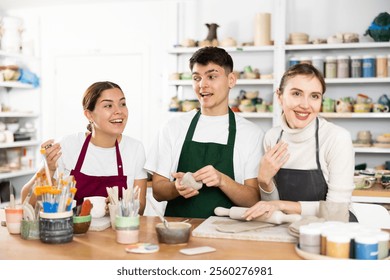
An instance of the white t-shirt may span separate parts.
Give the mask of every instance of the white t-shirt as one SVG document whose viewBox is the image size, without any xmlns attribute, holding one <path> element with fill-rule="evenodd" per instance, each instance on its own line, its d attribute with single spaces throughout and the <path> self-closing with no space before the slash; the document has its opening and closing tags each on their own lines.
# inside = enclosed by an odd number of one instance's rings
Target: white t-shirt
<svg viewBox="0 0 390 280">
<path fill-rule="evenodd" d="M 351 198 L 354 187 L 353 179 L 354 169 L 354 151 L 350 133 L 345 129 L 319 117 L 319 130 L 318 134 L 319 140 L 319 158 L 321 169 L 328 186 L 328 192 L 325 200 L 336 202 L 351 202 Z M 266 132 L 264 139 L 264 148 L 268 146 L 273 147 L 276 143 L 280 135 L 281 129 L 283 129 L 282 141 L 288 143 L 288 151 L 290 155 L 288 160 L 282 168 L 308 170 L 313 169 L 317 169 L 316 158 L 316 152 L 315 133 L 316 123 L 315 119 L 307 126 L 302 129 L 292 129 L 288 127 L 284 115 L 280 126 L 275 127 Z M 300 202 L 302 209 L 302 215 L 317 215 L 319 208 L 319 202 Z M 261 192 L 262 200 L 271 200 L 280 199 L 276 190 L 270 193 Z"/>
<path fill-rule="evenodd" d="M 134 184 L 134 179 L 144 179 L 148 177 L 146 171 L 143 167 L 145 162 L 145 150 L 141 142 L 128 136 L 122 135 L 122 139 L 119 143 L 119 148 L 122 160 L 124 176 L 127 176 L 127 183 L 128 187 L 132 187 Z M 118 174 L 117 166 L 116 153 L 115 147 L 107 148 L 98 147 L 90 142 L 89 143 L 85 158 L 81 168 L 81 172 L 87 175 L 96 176 L 110 176 Z M 74 169 L 83 145 L 86 138 L 84 133 L 80 132 L 80 133 L 69 135 L 62 138 L 60 142 L 62 154 L 58 161 L 58 171 L 63 172 L 64 176 L 69 176 L 72 169 Z"/>
<path fill-rule="evenodd" d="M 166 123 L 160 130 L 148 153 L 145 169 L 152 173 L 157 173 L 173 181 L 172 173 L 177 171 L 181 150 L 190 124 L 197 111 L 193 110 L 170 119 Z M 262 130 L 255 124 L 235 114 L 236 126 L 236 134 L 233 159 L 235 180 L 237 182 L 243 184 L 245 179 L 257 178 L 259 162 L 262 155 L 262 142 L 264 134 Z M 222 116 L 209 116 L 201 115 L 197 124 L 192 140 L 198 142 L 209 142 L 223 144 L 227 144 L 228 137 L 229 115 L 227 114 Z"/>
</svg>

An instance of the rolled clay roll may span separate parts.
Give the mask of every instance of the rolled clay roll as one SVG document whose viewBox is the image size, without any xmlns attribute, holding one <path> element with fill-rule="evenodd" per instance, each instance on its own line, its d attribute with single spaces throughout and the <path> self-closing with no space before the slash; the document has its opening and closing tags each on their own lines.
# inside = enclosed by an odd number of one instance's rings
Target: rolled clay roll
<svg viewBox="0 0 390 280">
<path fill-rule="evenodd" d="M 181 183 L 183 186 L 192 188 L 196 190 L 198 190 L 202 188 L 203 183 L 200 181 L 196 181 L 192 175 L 192 173 L 191 172 L 187 172 L 183 177 Z"/>
<path fill-rule="evenodd" d="M 270 223 L 274 224 L 291 223 L 295 222 L 301 219 L 301 215 L 295 214 L 286 214 L 281 211 L 274 211 L 271 217 L 266 218 L 261 216 L 254 219 L 252 220 L 257 221 L 258 221 Z M 231 207 L 230 209 L 222 207 L 219 207 L 215 208 L 214 213 L 218 216 L 228 216 L 232 219 L 239 220 L 244 220 L 243 215 L 248 208 L 242 207 Z"/>
</svg>

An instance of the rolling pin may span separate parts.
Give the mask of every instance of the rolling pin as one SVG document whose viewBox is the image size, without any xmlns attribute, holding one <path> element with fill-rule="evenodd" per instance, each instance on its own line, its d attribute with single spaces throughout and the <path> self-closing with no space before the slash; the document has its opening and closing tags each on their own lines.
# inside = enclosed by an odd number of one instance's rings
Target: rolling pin
<svg viewBox="0 0 390 280">
<path fill-rule="evenodd" d="M 254 219 L 252 220 L 254 221 L 258 221 L 270 223 L 274 224 L 291 223 L 295 222 L 301 219 L 301 215 L 297 214 L 286 214 L 281 211 L 276 210 L 278 211 L 274 211 L 270 218 L 261 217 L 261 216 Z M 243 215 L 248 208 L 242 207 L 231 207 L 230 209 L 222 207 L 216 207 L 214 210 L 215 215 L 220 216 L 227 216 L 231 218 L 231 219 L 240 220 L 244 220 Z"/>
</svg>

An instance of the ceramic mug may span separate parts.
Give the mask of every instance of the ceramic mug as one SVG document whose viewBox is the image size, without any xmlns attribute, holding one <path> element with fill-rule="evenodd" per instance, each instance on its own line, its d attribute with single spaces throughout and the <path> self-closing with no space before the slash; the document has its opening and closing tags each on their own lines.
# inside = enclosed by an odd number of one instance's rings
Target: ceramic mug
<svg viewBox="0 0 390 280">
<path fill-rule="evenodd" d="M 373 112 L 389 112 L 389 106 L 379 103 L 375 103 L 377 104 L 373 104 Z"/>
<path fill-rule="evenodd" d="M 93 206 L 90 213 L 93 219 L 94 218 L 101 218 L 105 216 L 106 212 L 106 197 L 102 196 L 89 196 L 91 197 L 86 197 L 85 196 L 84 201 L 89 199 Z"/>
<path fill-rule="evenodd" d="M 385 174 L 383 175 L 382 175 L 381 179 L 381 183 L 383 187 L 387 189 L 388 188 L 390 188 L 390 174 Z"/>
<path fill-rule="evenodd" d="M 375 183 L 376 180 L 375 177 L 369 176 L 357 175 L 359 176 L 354 176 L 354 181 L 355 189 L 368 189 L 372 187 Z"/>
<path fill-rule="evenodd" d="M 364 94 L 360 93 L 357 95 L 356 102 L 357 104 L 372 103 L 372 99 L 368 96 Z"/>
<path fill-rule="evenodd" d="M 322 106 L 322 112 L 334 112 L 335 110 L 335 100 L 328 97 L 326 97 L 323 99 Z"/>
<path fill-rule="evenodd" d="M 390 101 L 389 97 L 385 94 L 383 94 L 383 95 L 379 97 L 378 102 L 378 103 L 389 106 L 390 108 Z"/>
<path fill-rule="evenodd" d="M 353 108 L 351 103 L 347 101 L 345 101 L 341 99 L 340 99 L 336 101 L 336 112 L 341 113 L 348 112 L 352 112 L 352 108 Z"/>
<path fill-rule="evenodd" d="M 372 105 L 368 103 L 357 103 L 353 105 L 354 111 L 354 112 L 359 113 L 365 113 L 370 112 Z"/>
</svg>

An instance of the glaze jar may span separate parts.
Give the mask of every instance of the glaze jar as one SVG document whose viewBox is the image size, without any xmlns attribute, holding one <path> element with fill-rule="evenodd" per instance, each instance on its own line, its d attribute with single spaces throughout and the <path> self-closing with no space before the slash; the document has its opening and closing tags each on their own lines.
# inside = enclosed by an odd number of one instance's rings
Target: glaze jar
<svg viewBox="0 0 390 280">
<path fill-rule="evenodd" d="M 374 234 L 378 241 L 378 259 L 383 259 L 389 256 L 389 233 L 384 231 L 380 231 Z"/>
<path fill-rule="evenodd" d="M 324 60 L 323 56 L 313 56 L 312 59 L 312 65 L 319 70 L 322 74 L 323 76 L 324 74 Z"/>
<path fill-rule="evenodd" d="M 317 224 L 302 225 L 299 229 L 299 247 L 304 251 L 309 252 L 315 254 L 320 254 L 321 250 L 321 238 L 322 224 L 319 224 L 315 223 Z"/>
<path fill-rule="evenodd" d="M 337 78 L 349 78 L 349 56 L 337 56 Z"/>
<path fill-rule="evenodd" d="M 330 257 L 348 259 L 350 255 L 350 239 L 351 241 L 350 235 L 346 232 L 333 232 L 328 234 L 327 238 L 326 249 L 326 255 Z"/>
<path fill-rule="evenodd" d="M 356 259 L 365 260 L 374 260 L 378 259 L 378 239 L 377 239 L 375 234 L 373 233 L 364 233 L 357 235 L 355 238 L 355 257 Z"/>
<path fill-rule="evenodd" d="M 387 57 L 384 55 L 377 55 L 376 58 L 376 77 L 382 77 L 380 78 L 386 77 L 388 76 L 387 61 Z"/>
<path fill-rule="evenodd" d="M 351 56 L 351 77 L 354 78 L 358 78 L 362 77 L 362 57 L 360 56 Z"/>
<path fill-rule="evenodd" d="M 337 76 L 337 62 L 336 57 L 331 56 L 327 56 L 325 60 L 325 78 L 336 78 Z"/>
<path fill-rule="evenodd" d="M 371 55 L 366 55 L 362 57 L 362 77 L 366 78 L 375 77 L 376 68 L 375 63 L 375 57 Z"/>
</svg>

